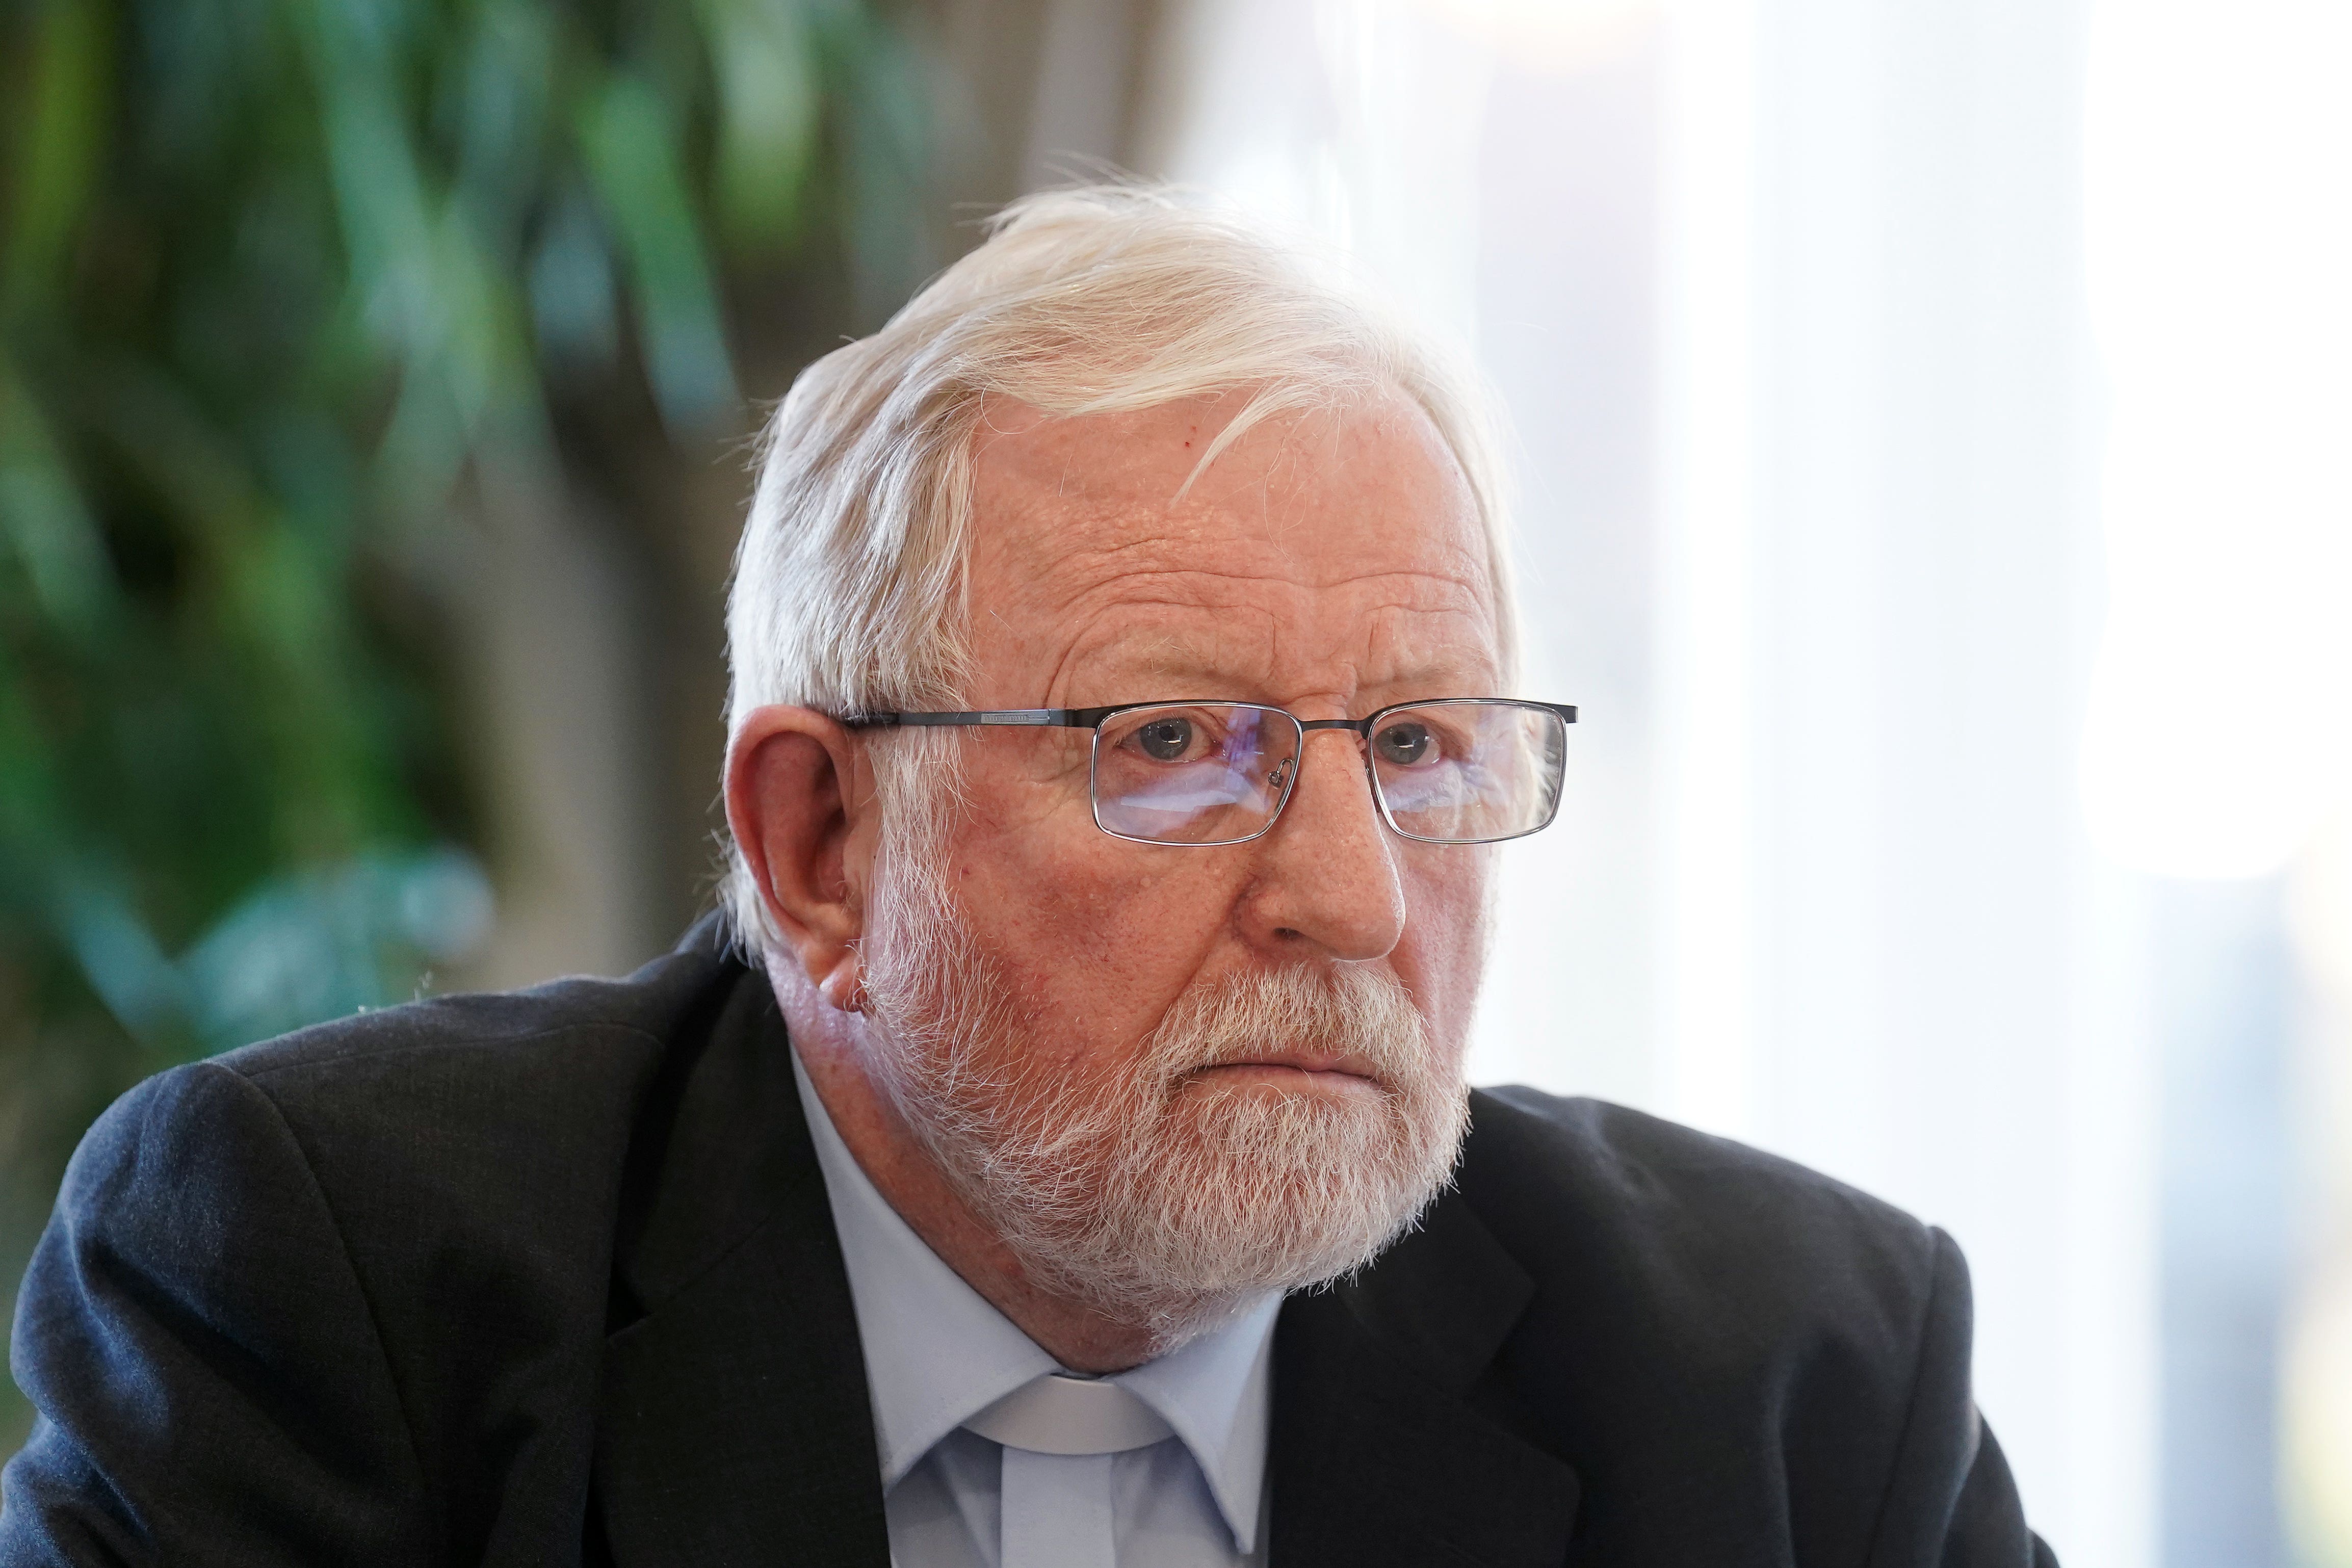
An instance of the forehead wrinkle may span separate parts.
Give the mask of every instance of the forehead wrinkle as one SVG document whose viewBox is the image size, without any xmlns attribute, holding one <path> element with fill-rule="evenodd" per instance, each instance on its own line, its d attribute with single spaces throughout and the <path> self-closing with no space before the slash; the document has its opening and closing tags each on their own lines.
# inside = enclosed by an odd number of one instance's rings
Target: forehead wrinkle
<svg viewBox="0 0 2352 1568">
<path fill-rule="evenodd" d="M 1491 673 L 1495 664 L 1491 638 L 1475 605 L 1433 606 L 1393 601 L 1367 607 L 1349 619 L 1336 646 L 1299 648 L 1298 642 L 1314 635 L 1263 605 L 1229 605 L 1209 620 L 1127 626 L 1115 624 L 1124 611 L 1166 609 L 1188 612 L 1201 607 L 1188 600 L 1128 599 L 1100 607 L 1084 621 L 1055 660 L 1045 688 L 1049 694 L 1067 693 L 1087 667 L 1106 662 L 1149 680 L 1157 668 L 1173 679 L 1193 669 L 1214 680 L 1236 679 L 1251 689 L 1093 693 L 1114 701 L 1192 695 L 1275 698 L 1338 695 L 1443 679 L 1463 681 Z M 1432 633 L 1427 622 L 1470 620 L 1465 640 Z"/>
<path fill-rule="evenodd" d="M 1370 608 L 1361 618 L 1362 637 L 1346 662 L 1353 677 L 1346 688 L 1348 694 L 1443 678 L 1465 681 L 1475 673 L 1489 676 L 1496 666 L 1491 628 L 1477 605 L 1437 606 L 1392 603 Z M 1469 620 L 1470 636 L 1463 640 L 1430 635 L 1430 621 Z M 1454 695 L 1484 695 L 1466 691 Z"/>
<path fill-rule="evenodd" d="M 1453 594 L 1434 595 L 1435 602 L 1410 603 L 1401 600 L 1369 608 L 1393 608 L 1432 612 L 1445 608 L 1471 612 L 1485 608 L 1486 594 L 1476 575 L 1464 576 L 1443 571 L 1413 570 L 1387 570 L 1346 574 L 1309 585 L 1318 592 L 1330 593 L 1362 585 L 1398 581 L 1442 584 Z M 1444 603 L 1458 595 L 1459 604 Z"/>
<path fill-rule="evenodd" d="M 1278 618 L 1264 606 L 1232 605 L 1204 628 L 1192 626 L 1162 626 L 1124 629 L 1105 624 L 1122 611 L 1139 608 L 1198 609 L 1200 605 L 1187 601 L 1136 599 L 1101 606 L 1081 624 L 1053 665 L 1046 686 L 1048 693 L 1066 692 L 1084 664 L 1105 658 L 1131 659 L 1134 645 L 1171 655 L 1165 662 L 1171 669 L 1188 663 L 1207 672 L 1250 666 L 1271 670 Z M 1225 653 L 1227 643 L 1254 642 L 1259 645 L 1256 652 Z M 1255 632 L 1235 624 L 1245 619 L 1263 623 Z M 1218 693 L 1157 693 L 1153 695 L 1216 695 Z M 1147 653 L 1136 662 L 1149 664 L 1151 655 Z"/>
<path fill-rule="evenodd" d="M 1119 493 L 1115 484 L 1107 494 L 1066 491 L 997 499 L 1026 503 L 1002 507 L 989 540 L 1008 557 L 1042 575 L 1090 561 L 1124 563 L 1138 555 L 1169 562 L 1164 570 L 1181 570 L 1181 558 L 1207 549 L 1225 552 L 1238 575 L 1281 578 L 1319 587 L 1338 586 L 1355 574 L 1313 579 L 1316 553 L 1294 549 L 1289 542 L 1307 528 L 1314 510 L 1328 500 L 1311 487 L 1292 485 L 1277 505 L 1262 492 L 1247 509 L 1198 494 L 1155 504 Z M 1458 520 L 1440 513 L 1424 520 L 1423 540 L 1446 559 L 1446 570 L 1430 574 L 1459 578 L 1465 586 L 1484 582 L 1489 572 L 1482 540 L 1463 538 Z"/>
<path fill-rule="evenodd" d="M 1268 573 L 1258 561 L 1236 561 L 1225 568 L 1181 563 L 1138 566 L 1118 557 L 1172 542 L 1156 539 L 1055 556 L 1030 581 L 1041 588 L 1061 577 L 1068 586 L 1046 607 L 1065 613 L 1091 592 L 1112 590 L 1123 581 L 1154 584 L 1155 590 L 1171 582 L 1234 584 L 1239 592 L 1223 595 L 1171 595 L 1170 601 L 1206 608 L 1271 590 L 1287 595 L 1332 595 L 1370 584 L 1389 583 L 1438 584 L 1443 592 L 1424 595 L 1404 595 L 1400 598 L 1420 601 L 1402 607 L 1486 609 L 1483 566 L 1476 563 L 1461 563 L 1462 570 L 1389 569 L 1346 572 L 1317 577 L 1298 569 L 1312 563 L 1291 552 L 1268 552 L 1294 571 Z M 1197 549 L 1197 542 L 1182 542 L 1187 548 Z"/>
<path fill-rule="evenodd" d="M 1306 528 L 1318 499 L 1309 487 L 1289 486 L 1277 501 L 1257 485 L 1256 505 L 1247 510 L 1194 495 L 1178 502 L 1139 506 L 1131 495 L 1066 493 L 1057 482 L 1050 495 L 1031 494 L 1001 512 L 990 540 L 1017 578 L 1038 588 L 1059 588 L 1059 610 L 1118 576 L 1182 575 L 1325 593 L 1336 592 L 1383 575 L 1439 582 L 1475 603 L 1491 595 L 1490 567 L 1480 542 L 1463 538 L 1457 519 L 1432 515 L 1423 529 L 1423 542 L 1438 558 L 1428 570 L 1345 571 L 1318 575 L 1317 568 L 1341 564 L 1324 552 L 1297 550 L 1288 542 Z M 1201 554 L 1214 552 L 1225 558 L 1217 568 L 1199 564 Z M 1056 467 L 1057 479 L 1085 466 L 1065 463 Z"/>
<path fill-rule="evenodd" d="M 1466 618 L 1476 624 L 1473 635 L 1484 652 L 1492 648 L 1492 611 L 1474 584 L 1441 573 L 1393 572 L 1355 574 L 1323 584 L 1307 584 L 1191 568 L 1121 574 L 1046 599 L 1039 622 L 1047 625 L 1081 614 L 1087 628 L 1126 610 L 1205 612 L 1212 623 L 1242 614 L 1269 620 L 1279 644 L 1285 621 L 1301 637 L 1324 634 L 1332 621 L 1328 598 L 1353 590 L 1382 589 L 1380 598 L 1348 605 L 1342 626 L 1370 627 L 1376 622 L 1398 616 Z M 1100 603 L 1088 609 L 1086 601 L 1099 595 Z M 1282 655 L 1278 647 L 1271 662 L 1279 665 Z"/>
</svg>

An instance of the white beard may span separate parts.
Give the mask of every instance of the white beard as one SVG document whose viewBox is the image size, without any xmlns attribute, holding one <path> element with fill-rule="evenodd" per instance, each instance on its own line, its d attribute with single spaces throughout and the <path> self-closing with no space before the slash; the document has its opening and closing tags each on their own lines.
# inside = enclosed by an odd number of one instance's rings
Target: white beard
<svg viewBox="0 0 2352 1568">
<path fill-rule="evenodd" d="M 1090 1080 L 1035 1070 L 1007 989 L 937 880 L 914 868 L 919 857 L 885 847 L 871 909 L 877 917 L 866 946 L 866 986 L 881 1083 L 965 1203 L 1015 1253 L 1034 1283 L 1150 1333 L 1157 1355 L 1208 1329 L 1265 1291 L 1313 1286 L 1361 1268 L 1412 1224 L 1450 1178 L 1468 1118 L 1459 1058 L 1442 1053 L 1402 984 L 1387 969 L 1346 965 L 1248 972 L 1186 990 L 1122 1070 Z M 1198 1079 L 1202 1069 L 1286 1049 L 1350 1056 L 1368 1065 L 1378 1094 L 1276 1091 Z"/>
</svg>

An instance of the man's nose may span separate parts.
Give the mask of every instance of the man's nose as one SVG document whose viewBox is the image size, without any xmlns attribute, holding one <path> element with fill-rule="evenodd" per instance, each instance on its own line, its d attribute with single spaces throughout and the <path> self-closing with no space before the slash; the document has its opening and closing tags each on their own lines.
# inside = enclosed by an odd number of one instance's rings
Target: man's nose
<svg viewBox="0 0 2352 1568">
<path fill-rule="evenodd" d="M 1379 816 L 1358 737 L 1342 730 L 1308 732 L 1287 804 L 1263 843 L 1258 876 L 1244 910 L 1258 941 L 1279 948 L 1309 942 L 1338 960 L 1380 959 L 1394 948 L 1402 934 L 1406 911 L 1391 836 Z"/>
</svg>

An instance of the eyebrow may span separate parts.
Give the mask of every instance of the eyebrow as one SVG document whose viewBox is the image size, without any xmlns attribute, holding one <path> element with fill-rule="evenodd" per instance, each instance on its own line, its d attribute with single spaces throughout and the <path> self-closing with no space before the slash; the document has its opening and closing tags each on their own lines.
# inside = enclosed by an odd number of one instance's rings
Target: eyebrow
<svg viewBox="0 0 2352 1568">
<path fill-rule="evenodd" d="M 1255 679 L 1239 680 L 1227 669 L 1192 649 L 1175 645 L 1159 653 L 1118 650 L 1091 662 L 1086 679 L 1108 678 L 1106 683 L 1168 681 L 1169 689 L 1121 696 L 1103 693 L 1107 700 L 1120 701 L 1190 697 L 1267 700 L 1244 689 L 1260 685 Z M 1365 690 L 1457 686 L 1469 679 L 1478 658 L 1424 658 L 1364 684 Z M 1449 695 L 1475 696 L 1501 695 L 1491 691 L 1448 691 Z"/>
</svg>

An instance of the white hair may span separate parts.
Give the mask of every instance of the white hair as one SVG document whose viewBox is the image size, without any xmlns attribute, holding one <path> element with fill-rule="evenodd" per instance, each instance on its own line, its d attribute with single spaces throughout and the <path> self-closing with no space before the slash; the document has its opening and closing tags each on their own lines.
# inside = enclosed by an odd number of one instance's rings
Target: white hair
<svg viewBox="0 0 2352 1568">
<path fill-rule="evenodd" d="M 876 334 L 836 349 L 801 374 L 767 428 L 728 605 L 730 734 L 759 707 L 787 703 L 835 713 L 961 707 L 967 678 L 965 577 L 973 491 L 972 437 L 988 399 L 1013 399 L 1055 417 L 1131 410 L 1247 388 L 1253 395 L 1202 456 L 1195 475 L 1259 421 L 1400 390 L 1427 415 L 1459 466 L 1486 532 L 1506 680 L 1516 677 L 1517 639 L 1490 400 L 1468 370 L 1307 249 L 1282 242 L 1235 212 L 1158 185 L 1099 184 L 1032 195 L 1002 211 L 988 240 L 937 278 Z M 876 752 L 883 813 L 938 793 L 901 787 L 909 764 L 938 768 L 952 754 L 953 731 L 927 731 Z M 739 850 L 730 845 L 721 895 L 742 935 L 772 946 L 776 935 Z"/>
</svg>

